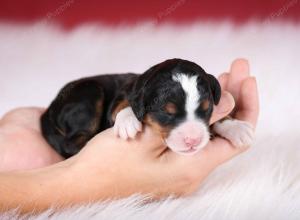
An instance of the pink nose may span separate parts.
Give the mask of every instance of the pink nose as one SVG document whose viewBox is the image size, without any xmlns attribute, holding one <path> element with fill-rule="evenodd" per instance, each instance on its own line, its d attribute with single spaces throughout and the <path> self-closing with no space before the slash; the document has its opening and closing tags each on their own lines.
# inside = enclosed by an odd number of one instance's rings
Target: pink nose
<svg viewBox="0 0 300 220">
<path fill-rule="evenodd" d="M 200 143 L 201 139 L 200 137 L 196 138 L 186 137 L 184 139 L 184 143 L 185 143 L 187 147 L 192 148 L 196 146 Z"/>
</svg>

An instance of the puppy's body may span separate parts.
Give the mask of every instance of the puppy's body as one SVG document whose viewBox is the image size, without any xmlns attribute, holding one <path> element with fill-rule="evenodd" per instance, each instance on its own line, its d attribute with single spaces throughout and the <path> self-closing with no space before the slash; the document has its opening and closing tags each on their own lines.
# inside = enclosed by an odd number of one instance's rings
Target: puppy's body
<svg viewBox="0 0 300 220">
<path fill-rule="evenodd" d="M 218 104 L 221 94 L 221 89 L 219 83 L 212 75 L 208 74 L 198 65 L 189 61 L 178 59 L 171 59 L 156 65 L 152 67 L 142 74 L 126 74 L 106 75 L 84 78 L 67 84 L 61 91 L 41 118 L 42 133 L 51 146 L 63 156 L 67 158 L 75 154 L 94 136 L 101 131 L 113 126 L 115 134 L 124 139 L 134 138 L 137 133 L 142 130 L 142 123 L 149 125 L 160 134 L 167 144 L 173 151 L 184 154 L 193 153 L 204 147 L 209 140 L 209 122 L 213 109 L 214 104 Z M 234 120 L 229 123 L 218 123 L 214 126 L 218 134 L 240 145 L 248 145 L 252 138 L 252 129 L 244 122 Z M 228 125 L 233 132 L 228 132 Z M 242 128 L 242 133 L 238 131 Z"/>
<path fill-rule="evenodd" d="M 123 100 L 125 95 L 133 82 L 135 81 L 139 74 L 127 73 L 129 74 L 120 74 L 102 75 L 85 78 L 69 83 L 63 88 L 47 110 L 41 117 L 42 133 L 46 139 L 55 150 L 63 156 L 67 158 L 77 153 L 85 144 L 91 138 L 101 131 L 113 126 L 112 114 L 111 112 L 117 103 Z"/>
</svg>

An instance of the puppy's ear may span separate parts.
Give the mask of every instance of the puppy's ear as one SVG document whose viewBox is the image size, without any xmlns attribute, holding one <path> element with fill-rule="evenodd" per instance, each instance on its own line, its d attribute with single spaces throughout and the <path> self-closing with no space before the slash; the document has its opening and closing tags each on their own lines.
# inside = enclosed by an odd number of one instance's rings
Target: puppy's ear
<svg viewBox="0 0 300 220">
<path fill-rule="evenodd" d="M 220 85 L 218 81 L 213 75 L 209 74 L 207 74 L 207 78 L 210 85 L 211 90 L 212 92 L 214 103 L 216 106 L 219 102 L 221 97 L 221 89 Z"/>
<path fill-rule="evenodd" d="M 143 120 L 147 112 L 146 101 L 147 97 L 147 93 L 149 93 L 149 82 L 156 76 L 158 71 L 161 66 L 161 64 L 157 64 L 149 69 L 138 77 L 136 81 L 133 84 L 131 88 L 129 88 L 128 96 L 128 100 L 130 105 L 132 108 L 135 115 L 139 121 Z"/>
<path fill-rule="evenodd" d="M 177 59 L 173 59 L 171 60 L 167 60 L 161 63 L 157 64 L 153 66 L 141 75 L 138 78 L 134 83 L 132 87 L 133 88 L 128 90 L 130 90 L 128 97 L 129 102 L 138 120 L 141 121 L 143 120 L 147 112 L 147 107 L 146 102 L 147 98 L 147 94 L 149 94 L 150 85 L 157 76 L 162 72 L 168 72 L 164 69 L 169 69 L 173 66 L 177 65 L 178 61 Z"/>
<path fill-rule="evenodd" d="M 137 79 L 137 80 L 134 84 L 132 89 L 130 93 L 129 91 L 128 100 L 130 105 L 135 115 L 139 121 L 142 121 L 146 113 L 145 109 L 144 96 L 145 90 L 144 86 L 145 86 L 140 79 Z"/>
</svg>

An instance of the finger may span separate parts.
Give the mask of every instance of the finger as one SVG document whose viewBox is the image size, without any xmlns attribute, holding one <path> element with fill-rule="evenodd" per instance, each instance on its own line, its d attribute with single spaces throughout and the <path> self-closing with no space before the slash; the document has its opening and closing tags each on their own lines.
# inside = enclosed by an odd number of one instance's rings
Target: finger
<svg viewBox="0 0 300 220">
<path fill-rule="evenodd" d="M 228 91 L 232 94 L 235 99 L 235 100 L 239 100 L 239 95 L 242 82 L 248 77 L 249 77 L 249 65 L 247 60 L 243 59 L 237 59 L 232 63 L 228 80 L 227 87 L 227 91 Z"/>
<path fill-rule="evenodd" d="M 255 127 L 256 125 L 259 113 L 259 102 L 257 86 L 256 79 L 253 77 L 249 78 L 243 82 L 241 89 L 240 96 L 241 96 L 240 101 L 235 117 L 236 118 L 240 120 L 246 121 L 250 123 Z"/>
<path fill-rule="evenodd" d="M 211 119 L 210 120 L 210 124 L 212 124 L 221 119 L 229 115 L 234 108 L 235 104 L 234 100 L 232 96 L 229 92 L 223 91 L 222 92 L 222 93 L 220 101 L 218 105 L 216 106 L 214 106 L 214 108 Z"/>
<path fill-rule="evenodd" d="M 42 114 L 43 114 L 45 110 L 44 108 L 34 107 L 20 107 L 22 108 L 17 108 L 10 111 L 3 116 L 0 120 L 0 124 L 7 123 L 11 123 L 33 129 L 39 132 L 40 132 L 40 118 Z"/>
<path fill-rule="evenodd" d="M 249 148 L 239 148 L 233 147 L 231 143 L 225 139 L 217 137 L 212 140 L 200 151 L 196 154 L 191 156 L 186 156 L 177 154 L 171 151 L 169 151 L 163 156 L 167 157 L 166 161 L 170 164 L 172 164 L 178 168 L 178 170 L 183 167 L 204 167 L 207 169 L 213 169 L 219 165 L 229 160 L 235 156 L 247 150 Z"/>
<path fill-rule="evenodd" d="M 210 163 L 211 163 L 212 166 L 218 166 L 218 165 L 223 163 L 237 155 L 247 150 L 249 148 L 237 148 L 233 146 L 232 145 L 229 141 L 225 139 L 220 137 L 216 137 L 208 143 L 208 145 L 204 148 L 202 150 L 199 154 L 202 154 L 203 159 Z"/>
<path fill-rule="evenodd" d="M 226 87 L 227 89 L 227 84 L 229 76 L 229 73 L 225 73 L 221 74 L 218 78 L 219 83 L 220 83 L 222 91 L 223 90 L 227 90 Z"/>
</svg>

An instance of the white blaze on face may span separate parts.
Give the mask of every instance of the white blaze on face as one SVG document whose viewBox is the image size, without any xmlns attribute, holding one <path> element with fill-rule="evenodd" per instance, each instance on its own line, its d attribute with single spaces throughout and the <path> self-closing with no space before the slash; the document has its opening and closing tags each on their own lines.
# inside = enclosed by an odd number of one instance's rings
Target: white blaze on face
<svg viewBox="0 0 300 220">
<path fill-rule="evenodd" d="M 188 76 L 184 74 L 178 74 L 173 76 L 173 80 L 180 83 L 185 93 L 186 97 L 185 107 L 186 115 L 186 120 L 177 127 L 172 130 L 169 135 L 165 140 L 168 146 L 174 151 L 178 153 L 185 154 L 193 154 L 197 152 L 206 145 L 209 140 L 209 133 L 206 124 L 202 120 L 197 118 L 195 112 L 199 105 L 200 94 L 197 88 L 197 76 Z"/>
<path fill-rule="evenodd" d="M 187 114 L 187 120 L 195 120 L 195 111 L 199 105 L 198 100 L 199 102 L 200 96 L 200 95 L 197 88 L 197 76 L 192 76 L 190 77 L 186 75 L 182 74 L 178 74 L 174 76 L 173 75 L 173 80 L 179 82 L 185 92 L 186 96 L 186 100 L 185 107 Z"/>
</svg>

